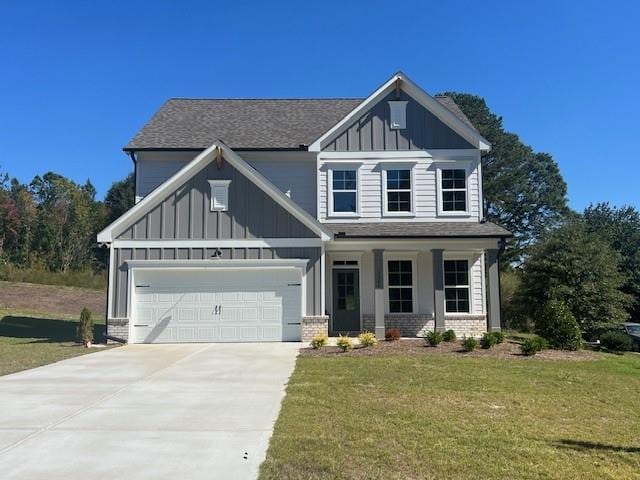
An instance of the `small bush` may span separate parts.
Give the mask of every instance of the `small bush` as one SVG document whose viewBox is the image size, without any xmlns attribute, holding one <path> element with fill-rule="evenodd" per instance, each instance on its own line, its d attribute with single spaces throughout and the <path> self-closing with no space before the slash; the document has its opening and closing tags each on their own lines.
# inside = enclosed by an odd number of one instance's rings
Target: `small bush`
<svg viewBox="0 0 640 480">
<path fill-rule="evenodd" d="M 527 356 L 532 356 L 548 347 L 547 340 L 539 336 L 534 336 L 526 339 L 521 346 L 522 353 Z"/>
<path fill-rule="evenodd" d="M 328 343 L 328 336 L 325 334 L 316 334 L 312 339 L 310 343 L 311 345 L 314 349 L 318 349 L 327 345 Z"/>
<path fill-rule="evenodd" d="M 378 341 L 374 333 L 366 331 L 361 333 L 360 333 L 358 337 L 360 344 L 365 347 L 373 346 L 377 345 Z"/>
<path fill-rule="evenodd" d="M 390 341 L 395 341 L 400 339 L 401 337 L 401 333 L 399 329 L 397 328 L 390 328 L 385 331 L 385 340 Z"/>
<path fill-rule="evenodd" d="M 88 345 L 93 342 L 93 325 L 92 314 L 90 310 L 85 307 L 81 312 L 80 319 L 77 332 L 78 340 L 84 345 Z"/>
<path fill-rule="evenodd" d="M 443 333 L 443 341 L 446 342 L 452 342 L 456 341 L 456 335 L 454 331 L 452 330 L 448 330 Z"/>
<path fill-rule="evenodd" d="M 473 337 L 469 337 L 462 340 L 462 347 L 465 352 L 470 352 L 476 349 L 478 345 L 478 341 Z"/>
<path fill-rule="evenodd" d="M 618 331 L 610 331 L 603 333 L 600 339 L 601 345 L 610 350 L 618 352 L 631 351 L 633 347 L 633 343 L 631 338 L 627 335 L 622 332 Z"/>
<path fill-rule="evenodd" d="M 559 349 L 570 350 L 577 350 L 581 348 L 582 344 L 581 332 L 578 324 L 570 310 L 564 302 L 557 300 L 551 300 L 545 304 L 539 317 L 536 322 L 536 333 L 546 339 L 551 347 Z"/>
<path fill-rule="evenodd" d="M 430 346 L 435 347 L 439 345 L 443 340 L 443 335 L 441 332 L 435 331 L 429 331 L 425 336 L 424 338 L 426 343 Z"/>
<path fill-rule="evenodd" d="M 496 340 L 496 343 L 499 344 L 503 344 L 506 339 L 506 335 L 501 331 L 495 331 L 490 334 L 493 335 Z"/>
<path fill-rule="evenodd" d="M 490 332 L 486 332 L 482 337 L 480 341 L 480 343 L 483 349 L 488 349 L 492 347 L 498 343 L 496 337 Z"/>
<path fill-rule="evenodd" d="M 344 353 L 348 350 L 353 348 L 353 343 L 351 338 L 347 336 L 341 335 L 337 338 L 337 343 L 336 341 L 337 346 L 341 348 Z"/>
</svg>

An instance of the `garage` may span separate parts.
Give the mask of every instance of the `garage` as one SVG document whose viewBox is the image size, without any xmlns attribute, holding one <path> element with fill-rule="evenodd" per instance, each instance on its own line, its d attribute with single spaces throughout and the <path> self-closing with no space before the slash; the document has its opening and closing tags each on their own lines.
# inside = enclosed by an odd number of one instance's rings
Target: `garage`
<svg viewBox="0 0 640 480">
<path fill-rule="evenodd" d="M 304 278 L 299 268 L 220 268 L 183 269 L 171 268 L 162 269 L 141 267 L 133 269 L 131 302 L 133 316 L 130 326 L 129 340 L 134 343 L 234 342 L 264 342 L 301 341 L 302 297 Z"/>
</svg>

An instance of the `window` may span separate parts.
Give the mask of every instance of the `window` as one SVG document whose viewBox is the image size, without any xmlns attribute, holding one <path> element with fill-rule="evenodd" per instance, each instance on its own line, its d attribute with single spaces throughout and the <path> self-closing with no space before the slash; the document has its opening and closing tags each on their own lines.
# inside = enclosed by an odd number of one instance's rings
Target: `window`
<svg viewBox="0 0 640 480">
<path fill-rule="evenodd" d="M 357 170 L 349 169 L 351 170 L 331 170 L 332 178 L 331 185 L 332 189 L 331 196 L 332 203 L 331 214 L 353 214 L 357 213 Z"/>
<path fill-rule="evenodd" d="M 470 313 L 469 289 L 469 266 L 467 260 L 444 260 L 445 310 L 448 313 Z"/>
<path fill-rule="evenodd" d="M 211 196 L 210 207 L 211 211 L 227 211 L 229 207 L 229 198 L 228 191 L 231 180 L 209 180 L 211 191 Z"/>
<path fill-rule="evenodd" d="M 466 169 L 442 169 L 441 175 L 442 212 L 466 212 L 467 206 Z"/>
<path fill-rule="evenodd" d="M 412 212 L 411 198 L 412 194 L 411 189 L 411 169 L 388 169 L 386 172 L 386 213 L 392 214 L 401 212 L 408 213 Z"/>
<path fill-rule="evenodd" d="M 411 313 L 413 310 L 413 285 L 412 264 L 412 260 L 390 260 L 388 263 L 388 278 L 389 310 L 390 313 Z"/>
</svg>

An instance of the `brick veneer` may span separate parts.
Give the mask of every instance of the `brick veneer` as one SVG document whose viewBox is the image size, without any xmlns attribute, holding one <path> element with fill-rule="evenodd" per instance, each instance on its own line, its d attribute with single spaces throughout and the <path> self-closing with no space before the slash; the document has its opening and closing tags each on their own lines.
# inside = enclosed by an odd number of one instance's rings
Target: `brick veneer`
<svg viewBox="0 0 640 480">
<path fill-rule="evenodd" d="M 303 317 L 302 322 L 302 331 L 301 338 L 302 342 L 310 342 L 313 337 L 320 334 L 328 335 L 329 316 L 317 315 L 319 316 L 307 316 Z"/>
<path fill-rule="evenodd" d="M 453 330 L 458 338 L 467 337 L 480 337 L 487 332 L 487 320 L 485 315 L 445 315 L 445 330 Z"/>
<path fill-rule="evenodd" d="M 434 323 L 433 316 L 428 314 L 385 314 L 385 329 L 394 328 L 398 328 L 404 337 L 421 337 L 425 335 L 427 331 L 434 329 Z M 372 314 L 362 314 L 362 328 L 366 331 L 374 331 L 375 325 L 375 316 Z"/>
<path fill-rule="evenodd" d="M 128 342 L 129 327 L 129 323 L 128 319 L 109 319 L 107 322 L 107 336 L 116 339 L 118 339 L 124 342 Z M 116 340 L 108 339 L 106 343 L 121 343 Z"/>
</svg>

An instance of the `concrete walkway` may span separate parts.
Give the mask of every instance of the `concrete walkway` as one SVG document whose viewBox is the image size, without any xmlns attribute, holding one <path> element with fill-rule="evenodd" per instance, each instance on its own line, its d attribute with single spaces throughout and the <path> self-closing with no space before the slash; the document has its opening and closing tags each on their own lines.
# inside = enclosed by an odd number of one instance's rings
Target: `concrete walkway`
<svg viewBox="0 0 640 480">
<path fill-rule="evenodd" d="M 238 479 L 255 478 L 266 451 L 269 439 L 300 344 L 219 344 L 133 345 L 79 357 L 27 371 L 0 377 L 0 474 L 3 479 L 63 480 L 124 478 L 130 480 L 197 479 Z"/>
</svg>

